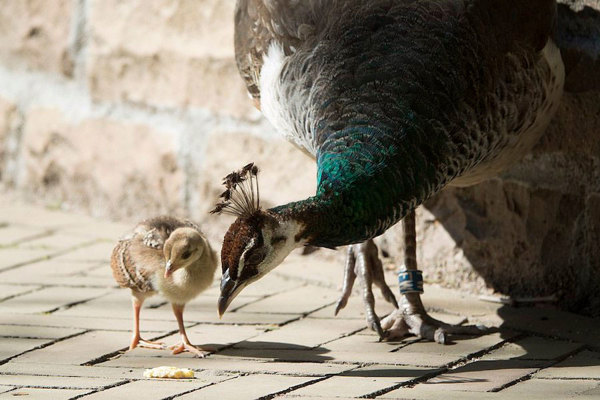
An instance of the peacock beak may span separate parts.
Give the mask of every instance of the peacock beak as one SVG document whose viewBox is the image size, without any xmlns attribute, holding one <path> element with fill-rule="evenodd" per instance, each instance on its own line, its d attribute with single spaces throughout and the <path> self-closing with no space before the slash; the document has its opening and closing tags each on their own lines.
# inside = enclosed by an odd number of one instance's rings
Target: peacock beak
<svg viewBox="0 0 600 400">
<path fill-rule="evenodd" d="M 230 278 L 229 272 L 227 269 L 223 274 L 221 279 L 220 294 L 218 301 L 218 308 L 219 318 L 223 315 L 233 300 L 246 285 L 247 284 L 235 281 Z"/>
</svg>

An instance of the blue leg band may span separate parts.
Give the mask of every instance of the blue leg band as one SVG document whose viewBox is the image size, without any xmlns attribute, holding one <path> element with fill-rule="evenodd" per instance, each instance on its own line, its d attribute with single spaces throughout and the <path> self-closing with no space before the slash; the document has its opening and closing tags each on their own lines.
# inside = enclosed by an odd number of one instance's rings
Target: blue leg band
<svg viewBox="0 0 600 400">
<path fill-rule="evenodd" d="M 406 270 L 399 272 L 398 276 L 400 293 L 402 294 L 411 293 L 423 293 L 423 280 L 422 271 L 416 270 Z"/>
</svg>

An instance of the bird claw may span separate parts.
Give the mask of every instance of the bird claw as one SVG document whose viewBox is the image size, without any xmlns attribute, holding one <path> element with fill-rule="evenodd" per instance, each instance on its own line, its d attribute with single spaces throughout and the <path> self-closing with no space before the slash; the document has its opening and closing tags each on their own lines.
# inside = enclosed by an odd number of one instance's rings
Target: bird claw
<svg viewBox="0 0 600 400">
<path fill-rule="evenodd" d="M 380 288 L 383 298 L 397 308 L 398 304 L 393 293 L 385 281 L 382 264 L 379 259 L 377 246 L 371 239 L 363 243 L 348 246 L 342 293 L 336 305 L 335 316 L 346 306 L 356 279 L 358 276 L 361 286 L 366 316 L 367 326 L 378 334 L 380 341 L 384 340 L 387 336 L 381 325 L 380 321 L 375 311 L 375 302 L 372 287 L 373 283 Z"/>
<path fill-rule="evenodd" d="M 458 324 L 454 325 L 443 322 L 429 316 L 424 310 L 414 312 L 406 308 L 403 310 L 397 309 L 382 320 L 381 324 L 383 328 L 387 330 L 388 340 L 391 339 L 401 338 L 411 334 L 427 340 L 433 341 L 440 344 L 449 344 L 449 335 L 480 335 L 485 333 L 489 329 L 481 325 L 461 325 L 469 320 L 465 319 Z"/>
<path fill-rule="evenodd" d="M 369 328 L 377 333 L 379 337 L 379 342 L 383 341 L 387 338 L 388 334 L 387 332 L 383 330 L 380 322 L 378 318 L 376 321 L 371 321 L 373 322 L 369 323 Z"/>
<path fill-rule="evenodd" d="M 203 358 L 210 354 L 210 352 L 201 350 L 190 343 L 181 342 L 173 345 L 168 346 L 168 349 L 172 350 L 172 354 L 178 354 L 186 351 L 194 354 L 200 358 Z"/>
<path fill-rule="evenodd" d="M 147 348 L 154 349 L 164 349 L 165 347 L 164 342 L 158 342 L 150 341 L 143 339 L 139 337 L 134 337 L 130 345 L 129 350 L 132 350 L 137 347 Z"/>
</svg>

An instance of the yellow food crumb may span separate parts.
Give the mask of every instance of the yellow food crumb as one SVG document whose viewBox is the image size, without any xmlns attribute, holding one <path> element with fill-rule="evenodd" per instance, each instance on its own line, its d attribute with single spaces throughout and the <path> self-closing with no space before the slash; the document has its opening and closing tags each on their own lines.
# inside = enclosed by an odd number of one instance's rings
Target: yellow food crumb
<svg viewBox="0 0 600 400">
<path fill-rule="evenodd" d="M 169 378 L 173 379 L 194 378 L 194 371 L 187 368 L 180 368 L 172 366 L 161 366 L 154 368 L 145 370 L 143 376 L 146 378 Z"/>
</svg>

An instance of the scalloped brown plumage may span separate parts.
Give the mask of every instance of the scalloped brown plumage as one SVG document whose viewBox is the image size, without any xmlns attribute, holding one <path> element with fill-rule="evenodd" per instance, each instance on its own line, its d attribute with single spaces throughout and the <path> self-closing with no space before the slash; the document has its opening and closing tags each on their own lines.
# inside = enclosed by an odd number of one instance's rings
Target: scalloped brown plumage
<svg viewBox="0 0 600 400">
<path fill-rule="evenodd" d="M 183 323 L 183 310 L 186 303 L 211 285 L 217 264 L 217 258 L 209 243 L 197 225 L 191 221 L 168 216 L 161 216 L 141 221 L 133 231 L 118 242 L 112 252 L 111 261 L 112 273 L 119 286 L 131 289 L 134 314 L 133 335 L 130 350 L 139 345 L 152 348 L 163 348 L 162 344 L 141 339 L 139 331 L 139 313 L 144 300 L 158 292 L 171 303 L 179 326 L 182 342 L 170 347 L 175 354 L 186 350 L 201 356 L 207 354 L 192 345 L 187 337 Z"/>
</svg>

